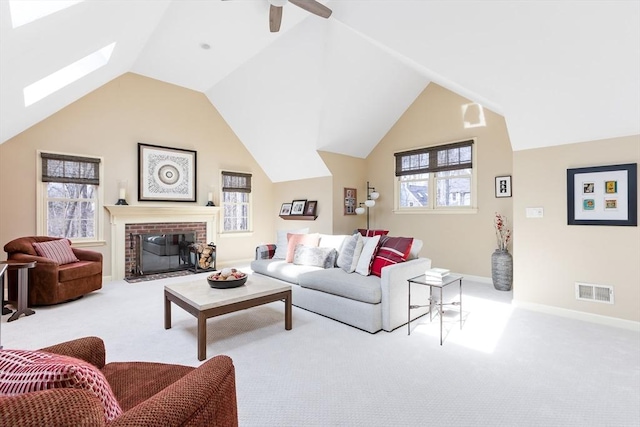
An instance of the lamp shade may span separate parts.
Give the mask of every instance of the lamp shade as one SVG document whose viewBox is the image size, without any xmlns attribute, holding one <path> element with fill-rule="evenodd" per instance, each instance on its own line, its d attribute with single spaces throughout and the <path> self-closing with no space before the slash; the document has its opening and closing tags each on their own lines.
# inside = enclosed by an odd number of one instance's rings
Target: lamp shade
<svg viewBox="0 0 640 427">
<path fill-rule="evenodd" d="M 369 195 L 372 200 L 376 200 L 378 199 L 380 195 L 377 191 L 374 191 L 369 194 L 371 195 Z"/>
<path fill-rule="evenodd" d="M 365 208 L 361 207 L 357 207 L 355 210 L 355 212 L 357 215 L 361 215 L 365 213 Z"/>
<path fill-rule="evenodd" d="M 364 202 L 367 207 L 371 207 L 375 206 L 375 200 L 367 200 Z"/>
</svg>

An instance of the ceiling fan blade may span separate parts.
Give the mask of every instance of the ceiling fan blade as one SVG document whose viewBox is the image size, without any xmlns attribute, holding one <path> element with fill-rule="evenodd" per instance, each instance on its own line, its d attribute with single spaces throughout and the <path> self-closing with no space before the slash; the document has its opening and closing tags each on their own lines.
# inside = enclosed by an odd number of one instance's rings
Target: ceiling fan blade
<svg viewBox="0 0 640 427">
<path fill-rule="evenodd" d="M 332 13 L 331 9 L 330 9 L 317 1 L 313 0 L 289 0 L 289 2 L 309 12 L 324 18 L 329 18 Z"/>
<path fill-rule="evenodd" d="M 278 32 L 280 28 L 282 19 L 283 7 L 279 6 L 270 5 L 269 22 L 270 32 Z"/>
</svg>

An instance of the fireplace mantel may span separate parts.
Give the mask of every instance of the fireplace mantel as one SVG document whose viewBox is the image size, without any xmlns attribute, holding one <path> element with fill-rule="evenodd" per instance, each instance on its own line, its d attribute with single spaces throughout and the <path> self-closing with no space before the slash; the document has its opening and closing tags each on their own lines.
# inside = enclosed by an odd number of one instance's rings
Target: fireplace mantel
<svg viewBox="0 0 640 427">
<path fill-rule="evenodd" d="M 111 274 L 112 280 L 122 280 L 125 276 L 125 224 L 132 224 L 168 222 L 206 222 L 206 242 L 217 242 L 217 219 L 220 211 L 220 207 L 198 206 L 185 206 L 145 205 L 105 205 L 105 209 L 109 212 L 111 228 Z"/>
</svg>

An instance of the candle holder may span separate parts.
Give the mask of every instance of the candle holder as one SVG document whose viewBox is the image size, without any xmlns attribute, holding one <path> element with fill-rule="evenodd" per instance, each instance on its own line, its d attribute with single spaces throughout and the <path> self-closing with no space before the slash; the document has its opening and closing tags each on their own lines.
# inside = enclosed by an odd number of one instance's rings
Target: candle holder
<svg viewBox="0 0 640 427">
<path fill-rule="evenodd" d="M 116 203 L 116 205 L 129 205 L 126 201 L 126 194 L 128 181 L 124 180 L 125 181 L 118 181 L 119 198 L 118 199 Z"/>
<path fill-rule="evenodd" d="M 208 203 L 204 206 L 215 206 L 215 204 L 213 202 L 213 187 L 210 187 L 207 196 Z"/>
</svg>

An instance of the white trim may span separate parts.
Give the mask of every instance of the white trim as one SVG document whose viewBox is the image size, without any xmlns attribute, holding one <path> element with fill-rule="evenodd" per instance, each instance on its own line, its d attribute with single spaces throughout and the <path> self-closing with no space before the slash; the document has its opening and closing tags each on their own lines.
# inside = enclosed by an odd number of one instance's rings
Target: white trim
<svg viewBox="0 0 640 427">
<path fill-rule="evenodd" d="M 521 301 L 517 300 L 513 300 L 512 303 L 516 307 L 533 311 L 574 319 L 626 329 L 638 332 L 640 332 L 640 322 L 633 321 L 606 316 L 589 313 L 573 310 L 545 305 Z"/>
<path fill-rule="evenodd" d="M 113 280 L 122 280 L 125 276 L 125 225 L 139 223 L 180 222 L 206 222 L 206 242 L 216 242 L 218 237 L 217 230 L 217 218 L 221 207 L 195 206 L 156 206 L 144 204 L 145 205 L 104 205 L 110 215 L 111 231 L 111 276 Z"/>
</svg>

